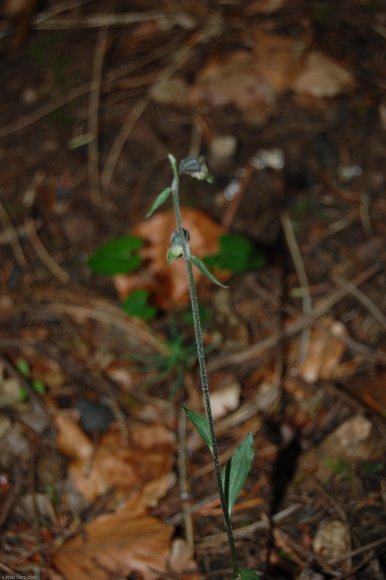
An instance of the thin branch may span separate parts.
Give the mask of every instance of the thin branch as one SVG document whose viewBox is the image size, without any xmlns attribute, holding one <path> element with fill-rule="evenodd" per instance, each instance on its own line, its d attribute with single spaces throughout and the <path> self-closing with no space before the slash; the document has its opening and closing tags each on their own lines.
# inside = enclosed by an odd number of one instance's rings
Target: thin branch
<svg viewBox="0 0 386 580">
<path fill-rule="evenodd" d="M 301 290 L 303 313 L 306 318 L 311 317 L 312 313 L 312 304 L 308 279 L 303 261 L 295 235 L 291 220 L 287 212 L 284 212 L 281 216 L 282 227 L 297 275 L 300 284 Z M 297 358 L 298 365 L 301 365 L 305 359 L 308 349 L 310 338 L 310 327 L 306 326 L 302 331 Z"/>
<path fill-rule="evenodd" d="M 115 140 L 105 163 L 101 179 L 102 188 L 104 192 L 108 191 L 115 169 L 124 146 L 128 139 L 135 125 L 150 103 L 152 99 L 154 87 L 163 83 L 170 79 L 187 60 L 190 56 L 192 47 L 202 40 L 206 33 L 204 32 L 200 34 L 193 34 L 187 42 L 185 46 L 182 48 L 173 56 L 172 61 L 160 74 L 156 82 L 134 106 L 129 113 L 124 123 Z"/>
<path fill-rule="evenodd" d="M 27 262 L 20 243 L 18 234 L 3 204 L 0 201 L 0 220 L 3 225 L 5 230 L 4 234 L 7 242 L 11 245 L 14 256 L 16 261 L 21 269 L 27 268 Z"/>
<path fill-rule="evenodd" d="M 324 299 L 315 305 L 311 316 L 294 322 L 289 324 L 283 331 L 270 336 L 250 346 L 243 350 L 211 362 L 208 365 L 208 369 L 212 371 L 232 365 L 238 365 L 259 357 L 278 344 L 279 341 L 293 336 L 300 332 L 305 328 L 313 325 L 315 321 L 328 312 L 349 293 L 345 288 L 337 288 Z M 378 264 L 374 264 L 354 278 L 351 282 L 356 286 L 362 284 L 384 268 Z M 380 360 L 386 360 L 385 354 L 381 352 L 376 356 Z"/>
<path fill-rule="evenodd" d="M 36 253 L 40 259 L 45 265 L 50 272 L 62 283 L 66 283 L 71 279 L 68 273 L 60 267 L 58 263 L 52 258 L 43 244 L 40 238 L 37 233 L 35 225 L 32 219 L 29 222 L 30 228 L 28 234 L 29 238 L 34 249 Z"/>
<path fill-rule="evenodd" d="M 101 85 L 104 56 L 106 50 L 108 35 L 108 27 L 104 27 L 99 32 L 96 45 L 93 66 L 89 105 L 89 131 L 92 136 L 88 149 L 89 156 L 88 157 L 89 181 L 90 187 L 90 196 L 96 204 L 100 204 L 101 200 L 99 173 L 99 152 L 98 145 L 99 123 L 99 109 Z"/>
<path fill-rule="evenodd" d="M 88 82 L 70 90 L 65 97 L 61 95 L 34 111 L 0 128 L 0 139 L 8 137 L 32 125 L 61 108 L 69 104 L 75 100 L 89 93 L 92 85 Z M 152 53 L 142 58 L 137 58 L 134 63 L 120 67 L 106 75 L 105 83 L 107 86 L 141 68 L 151 63 L 156 62 L 172 51 L 174 48 L 167 45 L 164 49 L 160 49 L 155 56 Z"/>
<path fill-rule="evenodd" d="M 365 293 L 358 289 L 356 285 L 349 281 L 337 275 L 335 278 L 336 283 L 345 289 L 350 294 L 358 300 L 374 317 L 382 326 L 386 330 L 386 317 L 374 303 Z"/>
</svg>

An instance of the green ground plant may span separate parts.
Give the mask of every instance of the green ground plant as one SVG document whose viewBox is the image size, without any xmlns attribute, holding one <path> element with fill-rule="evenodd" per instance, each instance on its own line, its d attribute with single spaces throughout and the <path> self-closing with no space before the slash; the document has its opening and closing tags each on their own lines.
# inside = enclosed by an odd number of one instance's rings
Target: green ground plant
<svg viewBox="0 0 386 580">
<path fill-rule="evenodd" d="M 171 186 L 161 192 L 147 213 L 148 218 L 172 195 L 174 212 L 176 217 L 176 229 L 171 236 L 171 240 L 167 255 L 167 262 L 172 263 L 175 259 L 183 258 L 185 262 L 190 296 L 196 347 L 206 416 L 201 415 L 193 410 L 185 409 L 187 415 L 208 447 L 212 455 L 216 480 L 228 541 L 233 572 L 233 579 L 244 580 L 254 580 L 259 579 L 255 571 L 240 568 L 237 555 L 231 518 L 232 510 L 249 473 L 254 454 L 253 438 L 251 433 L 243 440 L 222 471 L 219 460 L 218 447 L 213 419 L 201 326 L 199 307 L 196 288 L 193 275 L 193 266 L 197 267 L 201 272 L 218 285 L 224 287 L 208 269 L 204 262 L 191 254 L 189 242 L 190 238 L 189 232 L 183 227 L 179 198 L 179 179 L 181 174 L 187 174 L 200 180 L 213 181 L 203 158 L 189 158 L 182 160 L 178 168 L 177 162 L 173 155 L 169 154 L 169 159 L 173 173 L 173 178 Z"/>
</svg>

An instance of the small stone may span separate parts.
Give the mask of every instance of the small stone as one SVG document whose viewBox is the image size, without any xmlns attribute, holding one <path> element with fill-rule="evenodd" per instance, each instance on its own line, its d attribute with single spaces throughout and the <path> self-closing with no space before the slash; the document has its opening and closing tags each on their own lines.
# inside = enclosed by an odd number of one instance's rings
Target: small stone
<svg viewBox="0 0 386 580">
<path fill-rule="evenodd" d="M 322 522 L 316 532 L 313 542 L 314 553 L 322 555 L 327 558 L 340 558 L 345 556 L 349 550 L 350 544 L 350 537 L 347 523 L 337 519 Z"/>
</svg>

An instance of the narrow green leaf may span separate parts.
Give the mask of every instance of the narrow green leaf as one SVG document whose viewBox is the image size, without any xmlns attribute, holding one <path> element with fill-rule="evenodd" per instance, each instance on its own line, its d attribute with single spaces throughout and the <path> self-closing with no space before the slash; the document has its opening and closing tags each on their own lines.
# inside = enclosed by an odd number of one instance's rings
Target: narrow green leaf
<svg viewBox="0 0 386 580">
<path fill-rule="evenodd" d="M 162 205 L 166 202 L 171 192 L 171 189 L 172 188 L 168 187 L 165 189 L 159 194 L 149 210 L 147 212 L 145 216 L 145 219 L 147 219 Z"/>
<path fill-rule="evenodd" d="M 87 264 L 95 273 L 108 276 L 114 275 L 120 273 L 126 273 L 138 269 L 141 264 L 141 259 L 137 252 L 142 247 L 144 240 L 137 236 L 131 235 L 125 235 L 108 242 L 96 250 L 92 256 L 88 260 Z"/>
<path fill-rule="evenodd" d="M 259 580 L 260 578 L 256 572 L 252 570 L 245 569 L 241 569 L 240 572 L 238 579 L 239 580 Z"/>
<path fill-rule="evenodd" d="M 250 433 L 241 443 L 225 467 L 222 474 L 222 479 L 225 497 L 226 497 L 229 515 L 231 515 L 232 510 L 243 487 L 251 467 L 254 454 L 253 441 L 252 433 Z"/>
<path fill-rule="evenodd" d="M 194 411 L 184 407 L 185 412 L 188 419 L 192 422 L 196 429 L 199 434 L 205 442 L 212 452 L 212 445 L 211 441 L 209 424 L 207 418 Z"/>
<path fill-rule="evenodd" d="M 191 259 L 194 265 L 206 276 L 214 283 L 219 286 L 223 288 L 228 288 L 227 286 L 223 284 L 215 277 L 201 260 L 195 256 L 191 256 Z"/>
<path fill-rule="evenodd" d="M 150 292 L 145 289 L 138 289 L 130 294 L 127 298 L 121 305 L 122 309 L 129 315 L 134 316 L 143 320 L 147 322 L 151 320 L 155 317 L 157 313 L 157 309 L 155 307 L 148 303 Z"/>
<path fill-rule="evenodd" d="M 175 157 L 171 154 L 169 152 L 168 157 L 168 158 L 171 164 L 173 172 L 173 174 L 178 176 L 178 172 L 177 161 Z"/>
</svg>

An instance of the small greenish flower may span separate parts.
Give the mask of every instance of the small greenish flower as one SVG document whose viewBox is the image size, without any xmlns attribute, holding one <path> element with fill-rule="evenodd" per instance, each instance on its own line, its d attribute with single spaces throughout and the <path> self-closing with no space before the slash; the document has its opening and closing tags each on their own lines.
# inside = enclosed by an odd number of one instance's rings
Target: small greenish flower
<svg viewBox="0 0 386 580">
<path fill-rule="evenodd" d="M 205 180 L 210 183 L 214 182 L 213 181 L 213 177 L 210 172 L 208 168 L 207 163 L 204 157 L 202 156 L 197 158 L 193 157 L 189 157 L 181 161 L 179 167 L 179 175 L 186 174 L 199 180 Z"/>
<path fill-rule="evenodd" d="M 183 249 L 178 229 L 172 233 L 169 247 L 167 253 L 167 262 L 170 264 L 183 256 Z M 189 242 L 190 238 L 189 230 L 183 229 L 184 237 L 186 242 Z"/>
</svg>

